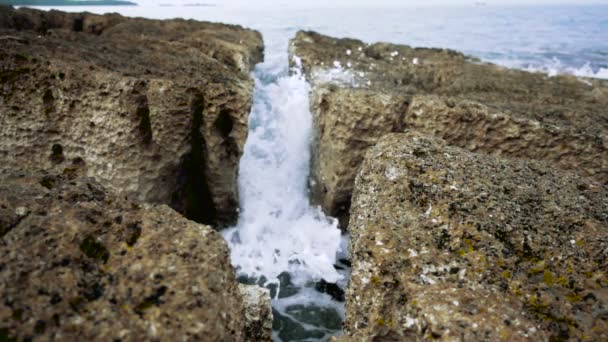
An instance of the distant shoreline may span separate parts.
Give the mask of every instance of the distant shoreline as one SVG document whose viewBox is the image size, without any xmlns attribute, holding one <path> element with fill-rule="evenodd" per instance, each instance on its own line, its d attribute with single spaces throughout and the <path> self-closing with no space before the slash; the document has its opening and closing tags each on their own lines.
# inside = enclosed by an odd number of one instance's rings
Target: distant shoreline
<svg viewBox="0 0 608 342">
<path fill-rule="evenodd" d="M 12 1 L 0 0 L 0 5 L 25 6 L 138 6 L 138 4 L 134 2 L 121 0 L 53 0 L 16 0 Z"/>
</svg>

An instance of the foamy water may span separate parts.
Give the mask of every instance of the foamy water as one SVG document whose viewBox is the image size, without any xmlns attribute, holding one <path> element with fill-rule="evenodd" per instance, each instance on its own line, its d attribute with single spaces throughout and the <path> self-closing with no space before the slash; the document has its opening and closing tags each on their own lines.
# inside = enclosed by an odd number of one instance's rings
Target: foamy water
<svg viewBox="0 0 608 342">
<path fill-rule="evenodd" d="M 308 105 L 309 85 L 296 69 L 293 75 L 282 76 L 265 85 L 262 79 L 267 79 L 263 68 L 259 68 L 256 74 L 256 88 L 253 107 L 250 117 L 250 131 L 240 165 L 239 182 L 241 210 L 237 227 L 225 231 L 225 236 L 230 245 L 232 260 L 238 272 L 253 277 L 264 277 L 270 281 L 276 280 L 279 275 L 286 271 L 293 275 L 292 280 L 299 285 L 322 279 L 332 283 L 339 281 L 342 277 L 333 266 L 340 251 L 340 231 L 337 226 L 337 220 L 324 215 L 320 209 L 309 205 L 307 183 L 309 169 L 312 120 Z"/>
<path fill-rule="evenodd" d="M 334 267 L 340 256 L 346 257 L 347 251 L 336 219 L 326 216 L 319 207 L 310 206 L 307 183 L 310 166 L 310 148 L 312 132 L 312 116 L 309 110 L 309 95 L 310 87 L 297 68 L 288 73 L 284 72 L 288 65 L 286 57 L 282 62 L 270 56 L 267 62 L 258 66 L 254 74 L 255 82 L 254 104 L 249 119 L 249 133 L 239 170 L 240 215 L 237 226 L 224 230 L 224 236 L 230 247 L 232 263 L 240 277 L 273 289 L 273 307 L 284 323 L 294 325 L 303 330 L 297 337 L 327 337 L 333 334 L 339 334 L 339 326 L 321 327 L 312 320 L 306 320 L 321 312 L 333 317 L 339 323 L 344 317 L 343 304 L 314 289 L 316 283 L 322 280 L 328 283 L 339 283 L 343 289 L 346 285 L 346 272 L 340 272 Z M 281 330 L 296 328 L 286 325 L 285 329 L 276 328 L 274 340 L 282 340 Z M 283 67 L 279 69 L 275 63 L 280 63 Z"/>
<path fill-rule="evenodd" d="M 557 58 L 553 58 L 552 61 L 541 64 L 535 64 L 523 66 L 514 65 L 513 67 L 518 67 L 528 71 L 545 73 L 552 77 L 562 74 L 567 74 L 580 77 L 584 77 L 608 79 L 608 68 L 600 67 L 594 68 L 589 62 L 579 67 L 566 65 Z"/>
</svg>

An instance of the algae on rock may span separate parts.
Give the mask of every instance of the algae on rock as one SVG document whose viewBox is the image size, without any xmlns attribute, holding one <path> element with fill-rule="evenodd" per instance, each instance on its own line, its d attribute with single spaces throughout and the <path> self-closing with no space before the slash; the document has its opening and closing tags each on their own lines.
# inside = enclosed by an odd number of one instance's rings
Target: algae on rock
<svg viewBox="0 0 608 342">
<path fill-rule="evenodd" d="M 506 160 L 450 146 L 443 140 L 412 131 L 385 135 L 374 148 L 369 149 L 356 180 L 349 230 L 351 237 L 352 274 L 346 294 L 346 336 L 368 340 L 375 338 L 413 339 L 516 340 L 607 340 L 608 322 L 604 313 L 608 305 L 608 253 L 608 189 L 592 180 L 533 161 Z"/>
</svg>

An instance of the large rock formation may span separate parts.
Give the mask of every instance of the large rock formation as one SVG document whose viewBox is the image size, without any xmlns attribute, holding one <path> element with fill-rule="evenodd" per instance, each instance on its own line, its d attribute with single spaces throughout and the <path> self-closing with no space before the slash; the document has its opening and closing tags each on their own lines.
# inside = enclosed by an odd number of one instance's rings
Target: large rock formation
<svg viewBox="0 0 608 342">
<path fill-rule="evenodd" d="M 552 168 L 537 162 L 500 159 L 450 146 L 443 140 L 415 132 L 386 135 L 368 152 L 356 181 L 350 220 L 352 273 L 346 296 L 346 335 L 361 340 L 441 339 L 446 340 L 581 340 L 604 341 L 608 336 L 608 189 L 590 179 Z"/>
<path fill-rule="evenodd" d="M 455 51 L 419 48 L 382 43 L 370 45 L 351 39 L 336 39 L 309 32 L 299 32 L 291 42 L 290 53 L 302 67 L 312 86 L 311 105 L 316 131 L 313 154 L 312 179 L 313 195 L 329 214 L 342 217 L 345 224 L 356 172 L 368 148 L 372 146 L 385 134 L 410 128 L 445 139 L 450 144 L 474 151 L 504 156 L 547 161 L 560 168 L 575 171 L 606 184 L 608 180 L 608 82 L 567 76 L 549 77 L 543 74 L 512 70 L 478 61 Z"/>
<path fill-rule="evenodd" d="M 2 176 L 0 184 L 0 341 L 33 339 L 69 341 L 82 340 L 134 341 L 149 340 L 187 340 L 240 341 L 244 335 L 243 307 L 234 272 L 230 265 L 228 249 L 221 235 L 209 227 L 189 221 L 165 205 L 140 205 L 112 194 L 91 178 L 74 178 L 47 174 L 38 176 Z"/>
<path fill-rule="evenodd" d="M 28 9 L 15 10 L 0 5 L 0 141 L 1 173 L 34 168 L 70 172 L 77 163 L 85 175 L 94 177 L 106 186 L 136 200 L 167 204 L 199 222 L 223 224 L 235 219 L 237 205 L 236 172 L 247 133 L 248 114 L 251 106 L 253 85 L 248 73 L 262 58 L 262 39 L 259 33 L 236 26 L 181 20 L 163 21 L 127 18 L 117 15 L 70 14 L 56 11 L 46 12 Z"/>
</svg>

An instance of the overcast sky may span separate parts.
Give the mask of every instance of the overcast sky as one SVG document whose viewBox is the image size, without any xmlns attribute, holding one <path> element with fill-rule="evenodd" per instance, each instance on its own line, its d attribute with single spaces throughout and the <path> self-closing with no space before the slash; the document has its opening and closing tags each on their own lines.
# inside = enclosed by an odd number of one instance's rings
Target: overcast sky
<svg viewBox="0 0 608 342">
<path fill-rule="evenodd" d="M 246 4 L 248 5 L 256 3 L 269 4 L 282 4 L 299 3 L 300 5 L 307 4 L 342 5 L 352 4 L 363 5 L 386 4 L 400 4 L 423 5 L 472 5 L 478 2 L 490 5 L 532 5 L 555 4 L 608 4 L 608 0 L 296 0 L 203 0 L 134 0 L 141 4 L 160 4 L 199 3 L 220 4 L 224 3 L 237 4 Z"/>
</svg>

